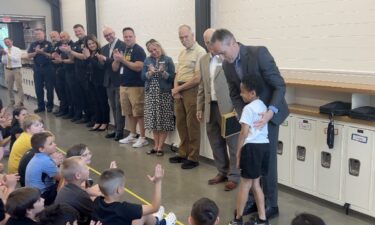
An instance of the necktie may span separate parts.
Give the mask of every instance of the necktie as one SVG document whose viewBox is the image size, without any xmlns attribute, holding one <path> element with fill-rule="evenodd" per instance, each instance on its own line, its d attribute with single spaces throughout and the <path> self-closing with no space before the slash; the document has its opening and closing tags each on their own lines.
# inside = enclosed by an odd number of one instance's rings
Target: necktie
<svg viewBox="0 0 375 225">
<path fill-rule="evenodd" d="M 112 57 L 112 53 L 114 49 L 116 42 L 116 40 L 114 41 L 110 44 L 109 57 Z"/>
<path fill-rule="evenodd" d="M 7 66 L 8 68 L 12 68 L 11 52 L 11 48 L 8 48 L 8 53 Z"/>
<path fill-rule="evenodd" d="M 235 61 L 235 69 L 238 76 L 241 81 L 243 77 L 243 73 L 240 60 L 241 59 Z"/>
</svg>

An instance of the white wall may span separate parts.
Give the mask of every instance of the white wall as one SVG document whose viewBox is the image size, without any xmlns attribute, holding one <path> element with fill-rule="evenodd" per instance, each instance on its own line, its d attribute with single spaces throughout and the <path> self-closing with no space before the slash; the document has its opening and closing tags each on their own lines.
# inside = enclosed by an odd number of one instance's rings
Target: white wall
<svg viewBox="0 0 375 225">
<path fill-rule="evenodd" d="M 214 27 L 222 27 L 230 29 L 241 43 L 252 45 L 264 45 L 268 47 L 281 68 L 295 68 L 329 70 L 360 71 L 370 71 L 375 72 L 375 21 L 374 16 L 375 4 L 374 0 L 331 0 L 327 1 L 307 0 L 219 0 L 212 0 L 212 19 Z"/>
<path fill-rule="evenodd" d="M 176 62 L 178 54 L 182 47 L 178 38 L 178 27 L 182 24 L 189 24 L 195 31 L 195 1 L 191 0 L 165 0 L 161 1 L 149 0 L 129 0 L 125 1 L 121 0 L 97 0 L 98 34 L 102 44 L 106 43 L 102 35 L 102 30 L 104 26 L 111 26 L 115 31 L 118 38 L 122 39 L 122 28 L 129 26 L 134 28 L 137 37 L 137 41 L 143 48 L 146 42 L 151 38 L 158 40 L 166 51 L 168 55 L 172 57 Z"/>
<path fill-rule="evenodd" d="M 68 32 L 73 40 L 74 40 L 78 39 L 74 37 L 73 26 L 76 24 L 82 24 L 86 29 L 86 11 L 85 0 L 60 0 L 61 4 L 62 24 L 62 30 Z"/>
</svg>

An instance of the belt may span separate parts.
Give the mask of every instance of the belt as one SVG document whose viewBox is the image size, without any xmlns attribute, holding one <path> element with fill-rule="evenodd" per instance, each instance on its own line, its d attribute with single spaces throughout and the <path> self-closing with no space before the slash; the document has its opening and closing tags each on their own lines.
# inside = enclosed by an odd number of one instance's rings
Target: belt
<svg viewBox="0 0 375 225">
<path fill-rule="evenodd" d="M 187 82 L 178 82 L 177 81 L 178 85 L 182 85 Z"/>
<path fill-rule="evenodd" d="M 216 101 L 211 101 L 211 104 L 218 104 L 218 102 Z"/>
<path fill-rule="evenodd" d="M 12 70 L 21 69 L 21 67 L 17 67 L 11 68 L 6 67 L 7 70 Z"/>
</svg>

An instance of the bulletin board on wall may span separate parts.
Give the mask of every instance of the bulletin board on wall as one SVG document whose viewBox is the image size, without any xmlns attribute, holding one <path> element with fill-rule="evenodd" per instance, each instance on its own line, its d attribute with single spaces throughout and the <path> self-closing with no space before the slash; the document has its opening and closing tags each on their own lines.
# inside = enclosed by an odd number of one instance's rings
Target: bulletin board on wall
<svg viewBox="0 0 375 225">
<path fill-rule="evenodd" d="M 361 0 L 357 1 L 345 0 L 332 0 L 328 1 L 316 0 L 271 0 L 267 1 L 257 0 L 213 0 L 212 5 L 212 22 L 214 27 L 224 27 L 232 31 L 240 42 L 247 45 L 263 45 L 268 47 L 281 68 L 310 70 L 363 72 L 375 75 L 375 19 L 374 15 L 375 5 L 373 0 Z"/>
</svg>

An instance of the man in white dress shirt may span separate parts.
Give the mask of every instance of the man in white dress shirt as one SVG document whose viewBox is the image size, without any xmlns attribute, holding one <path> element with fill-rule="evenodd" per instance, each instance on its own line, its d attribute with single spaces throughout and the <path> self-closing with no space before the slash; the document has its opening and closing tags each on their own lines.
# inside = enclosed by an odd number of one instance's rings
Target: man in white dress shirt
<svg viewBox="0 0 375 225">
<path fill-rule="evenodd" d="M 22 82 L 22 76 L 21 69 L 22 65 L 21 60 L 22 51 L 17 47 L 13 46 L 13 41 L 9 38 L 4 38 L 4 42 L 7 48 L 2 51 L 2 58 L 1 62 L 4 64 L 5 70 L 5 77 L 7 84 L 8 92 L 10 100 L 10 105 L 15 105 L 15 99 L 13 91 L 14 82 L 16 84 L 17 92 L 19 98 L 19 102 L 15 106 L 23 106 L 24 95 L 23 91 Z"/>
</svg>

